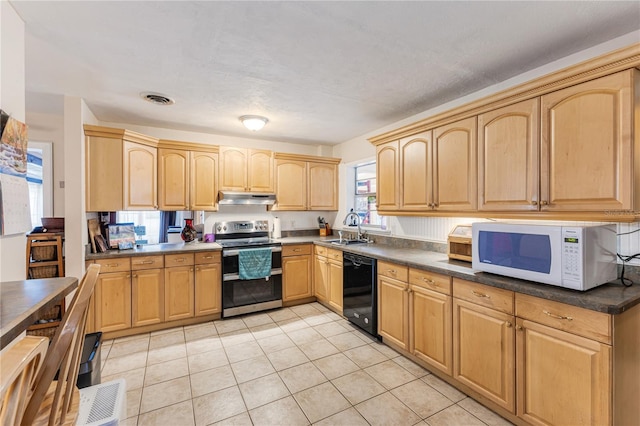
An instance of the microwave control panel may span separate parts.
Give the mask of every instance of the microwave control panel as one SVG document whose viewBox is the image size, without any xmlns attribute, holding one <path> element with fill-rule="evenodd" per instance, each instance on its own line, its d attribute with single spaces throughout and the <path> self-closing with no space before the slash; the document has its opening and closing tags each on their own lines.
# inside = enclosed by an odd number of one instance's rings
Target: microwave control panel
<svg viewBox="0 0 640 426">
<path fill-rule="evenodd" d="M 576 281 L 580 281 L 582 277 L 582 262 L 583 236 L 580 229 L 567 227 L 562 227 L 562 272 L 563 280 Z"/>
</svg>

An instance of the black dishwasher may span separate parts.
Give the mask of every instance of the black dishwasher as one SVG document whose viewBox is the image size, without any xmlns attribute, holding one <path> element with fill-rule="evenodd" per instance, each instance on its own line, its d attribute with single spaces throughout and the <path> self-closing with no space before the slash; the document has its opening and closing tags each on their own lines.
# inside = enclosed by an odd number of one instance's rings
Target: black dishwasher
<svg viewBox="0 0 640 426">
<path fill-rule="evenodd" d="M 376 260 L 374 259 L 350 253 L 343 252 L 343 314 L 348 320 L 376 338 L 378 338 L 377 329 L 377 311 Z"/>
</svg>

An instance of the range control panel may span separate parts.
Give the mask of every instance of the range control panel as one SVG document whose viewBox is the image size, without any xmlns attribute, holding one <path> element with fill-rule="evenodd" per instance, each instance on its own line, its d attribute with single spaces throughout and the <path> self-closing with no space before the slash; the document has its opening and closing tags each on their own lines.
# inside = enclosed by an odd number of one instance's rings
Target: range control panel
<svg viewBox="0 0 640 426">
<path fill-rule="evenodd" d="M 232 234 L 236 234 L 240 233 L 247 234 L 267 232 L 269 228 L 269 224 L 268 220 L 258 220 L 254 221 L 240 221 L 218 222 L 215 223 L 213 228 L 216 235 Z"/>
</svg>

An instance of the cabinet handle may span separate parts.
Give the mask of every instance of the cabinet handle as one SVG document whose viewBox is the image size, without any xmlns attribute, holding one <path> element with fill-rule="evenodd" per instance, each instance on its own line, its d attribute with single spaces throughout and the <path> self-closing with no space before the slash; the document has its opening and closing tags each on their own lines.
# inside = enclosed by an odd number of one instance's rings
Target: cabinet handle
<svg viewBox="0 0 640 426">
<path fill-rule="evenodd" d="M 153 264 L 156 262 L 152 260 L 148 260 L 150 261 L 144 261 L 137 263 L 140 264 Z"/>
<path fill-rule="evenodd" d="M 174 259 L 175 262 L 184 262 L 185 260 L 185 258 L 177 258 L 179 259 Z"/>
<path fill-rule="evenodd" d="M 543 309 L 543 313 L 548 316 L 557 319 L 570 321 L 574 319 L 573 318 L 569 316 L 563 316 L 551 313 L 551 312 L 544 310 Z"/>
<path fill-rule="evenodd" d="M 131 275 L 130 274 L 125 277 L 127 278 L 131 278 Z"/>
<path fill-rule="evenodd" d="M 508 321 L 505 323 L 505 324 L 507 328 L 511 328 L 512 327 L 512 323 Z"/>
<path fill-rule="evenodd" d="M 110 264 L 106 265 L 107 267 L 114 268 L 119 266 L 121 264 L 117 263 L 113 263 L 115 264 Z"/>
<path fill-rule="evenodd" d="M 433 280 L 423 277 L 422 280 L 428 284 L 437 287 L 439 287 L 439 285 Z"/>
<path fill-rule="evenodd" d="M 212 256 L 205 256 L 204 259 L 211 259 L 214 257 Z"/>
<path fill-rule="evenodd" d="M 200 271 L 200 268 L 198 267 L 197 266 L 196 271 Z"/>
<path fill-rule="evenodd" d="M 137 278 L 137 274 L 133 274 L 132 276 L 133 278 Z"/>
<path fill-rule="evenodd" d="M 435 208 L 437 208 L 439 205 L 439 203 L 434 203 L 433 206 Z"/>
<path fill-rule="evenodd" d="M 523 329 L 523 327 L 519 325 L 516 325 L 515 329 L 518 331 L 522 331 Z"/>
<path fill-rule="evenodd" d="M 298 248 L 295 249 L 293 249 L 293 252 L 299 252 L 302 250 Z"/>
<path fill-rule="evenodd" d="M 156 209 L 158 209 L 158 205 L 154 205 L 154 209 L 158 210 Z"/>
<path fill-rule="evenodd" d="M 541 202 L 540 200 L 540 205 L 548 205 L 548 202 L 544 200 L 542 200 Z"/>
<path fill-rule="evenodd" d="M 192 268 L 190 268 L 190 272 L 193 272 L 195 270 Z"/>
<path fill-rule="evenodd" d="M 472 294 L 478 297 L 483 298 L 490 298 L 490 296 L 486 294 L 477 292 L 474 290 L 472 290 Z"/>
<path fill-rule="evenodd" d="M 536 205 L 538 205 L 538 202 L 535 200 L 534 200 L 530 203 L 535 206 Z"/>
<path fill-rule="evenodd" d="M 388 269 L 387 272 L 391 274 L 396 274 L 396 270 Z"/>
</svg>

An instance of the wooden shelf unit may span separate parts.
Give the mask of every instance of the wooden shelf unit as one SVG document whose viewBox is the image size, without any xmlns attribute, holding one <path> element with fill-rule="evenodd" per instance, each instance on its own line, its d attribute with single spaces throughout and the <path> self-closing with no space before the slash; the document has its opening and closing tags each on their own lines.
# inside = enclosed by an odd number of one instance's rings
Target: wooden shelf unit
<svg viewBox="0 0 640 426">
<path fill-rule="evenodd" d="M 34 233 L 27 235 L 26 256 L 26 279 L 36 279 L 60 277 L 65 277 L 63 251 L 62 246 L 64 237 L 63 233 Z M 65 311 L 65 304 L 63 299 L 60 304 L 55 306 L 53 309 L 59 308 L 59 313 L 56 321 L 40 324 L 34 324 L 28 328 L 27 333 L 43 336 L 52 337 Z M 44 315 L 49 317 L 55 310 Z"/>
</svg>

